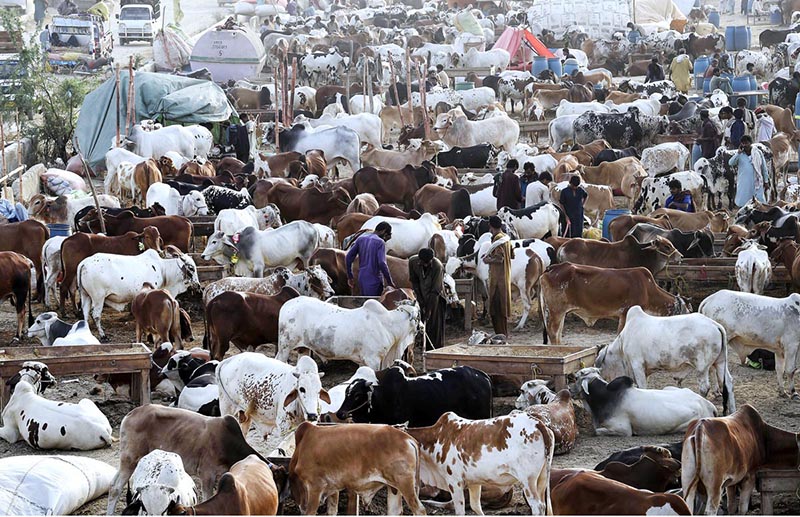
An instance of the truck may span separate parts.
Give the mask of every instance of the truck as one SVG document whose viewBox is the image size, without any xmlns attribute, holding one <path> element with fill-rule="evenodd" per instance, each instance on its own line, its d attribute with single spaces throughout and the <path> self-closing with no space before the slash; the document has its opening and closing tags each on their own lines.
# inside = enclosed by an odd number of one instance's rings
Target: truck
<svg viewBox="0 0 800 517">
<path fill-rule="evenodd" d="M 81 13 L 67 16 L 54 16 L 51 25 L 51 52 L 56 54 L 63 53 L 78 53 L 88 55 L 91 59 L 109 58 L 113 49 L 113 39 L 108 21 L 99 16 L 88 13 Z"/>
<path fill-rule="evenodd" d="M 152 42 L 156 33 L 156 26 L 162 15 L 160 0 L 121 0 L 120 12 L 116 16 L 118 23 L 118 36 L 120 45 L 124 45 L 132 41 L 141 40 Z"/>
</svg>

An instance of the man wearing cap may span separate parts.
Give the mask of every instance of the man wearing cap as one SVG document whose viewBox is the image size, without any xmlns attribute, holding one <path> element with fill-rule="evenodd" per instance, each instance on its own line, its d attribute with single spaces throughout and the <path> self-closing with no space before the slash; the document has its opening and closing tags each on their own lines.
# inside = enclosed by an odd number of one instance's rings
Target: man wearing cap
<svg viewBox="0 0 800 517">
<path fill-rule="evenodd" d="M 444 336 L 446 301 L 442 294 L 444 269 L 442 263 L 436 258 L 431 248 L 422 248 L 417 255 L 411 257 L 408 262 L 409 276 L 416 299 L 419 304 L 425 324 L 426 336 L 426 343 L 433 348 L 441 348 L 444 344 Z"/>
<path fill-rule="evenodd" d="M 743 97 L 739 97 L 737 100 L 737 108 L 742 110 L 743 114 L 742 120 L 745 126 L 745 134 L 746 134 L 754 138 L 755 134 L 755 126 L 756 120 L 754 112 L 747 107 L 747 100 Z"/>
<path fill-rule="evenodd" d="M 351 291 L 355 294 L 354 278 L 352 270 L 352 265 L 355 259 L 359 257 L 358 295 L 363 296 L 380 296 L 384 288 L 384 283 L 395 288 L 386 260 L 386 253 L 385 242 L 391 238 L 392 232 L 391 225 L 385 221 L 378 224 L 373 233 L 366 233 L 358 237 L 346 256 L 346 265 L 348 280 Z"/>
<path fill-rule="evenodd" d="M 508 336 L 508 320 L 511 310 L 511 299 L 510 266 L 513 255 L 513 250 L 510 243 L 510 238 L 502 232 L 502 223 L 498 216 L 491 216 L 489 220 L 489 229 L 492 236 L 491 244 L 483 259 L 484 263 L 489 264 L 489 284 L 488 289 L 489 311 L 495 333 Z"/>
</svg>

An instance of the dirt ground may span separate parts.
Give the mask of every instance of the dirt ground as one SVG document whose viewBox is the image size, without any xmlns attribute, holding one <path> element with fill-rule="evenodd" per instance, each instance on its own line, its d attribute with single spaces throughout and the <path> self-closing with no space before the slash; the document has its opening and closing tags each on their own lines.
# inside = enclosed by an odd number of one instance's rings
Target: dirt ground
<svg viewBox="0 0 800 517">
<path fill-rule="evenodd" d="M 749 403 L 756 407 L 768 422 L 779 427 L 796 432 L 800 423 L 800 403 L 778 397 L 774 372 L 759 371 L 741 366 L 732 352 L 730 358 L 737 404 Z M 631 446 L 679 441 L 681 435 L 621 438 L 593 436 L 590 420 L 583 410 L 579 410 L 579 419 L 583 422 L 577 447 L 570 454 L 554 457 L 553 468 L 577 467 L 591 468 L 611 453 Z M 47 392 L 47 397 L 56 400 L 77 402 L 82 398 L 91 398 L 108 417 L 117 437 L 122 418 L 134 407 L 130 401 L 115 395 L 108 384 L 101 394 L 89 395 L 96 382 L 89 376 L 61 378 L 57 387 Z M 598 322 L 594 328 L 588 328 L 580 321 L 569 317 L 565 333 L 566 344 L 587 347 L 609 343 L 615 335 L 616 323 L 607 321 Z M 107 308 L 103 314 L 103 322 L 112 342 L 119 343 L 131 342 L 134 337 L 134 325 L 129 313 L 116 313 Z M 321 367 L 326 373 L 322 383 L 328 388 L 347 379 L 356 369 L 355 364 L 345 361 L 336 361 Z M 512 344 L 541 344 L 541 323 L 533 314 L 524 330 L 512 334 Z M 0 346 L 16 346 L 11 343 L 15 320 L 12 307 L 7 303 L 0 306 Z M 23 441 L 12 445 L 0 440 L 0 457 L 25 454 L 44 454 L 52 451 L 36 452 Z M 116 465 L 118 458 L 118 443 L 111 447 L 94 451 L 63 454 L 80 454 Z M 776 501 L 775 514 L 800 514 L 800 503 L 794 495 L 788 495 Z M 198 301 L 184 298 L 180 302 L 192 311 L 194 335 L 199 343 L 203 333 L 203 322 L 196 310 Z M 486 512 L 501 515 L 524 514 L 530 512 L 520 495 L 516 493 L 511 505 L 503 509 Z M 494 415 L 506 414 L 514 408 L 514 397 L 495 397 Z M 103 514 L 107 498 L 103 497 L 79 509 L 78 514 Z M 462 342 L 468 337 L 464 331 L 452 325 L 448 325 L 447 342 L 451 344 Z M 658 388 L 671 384 L 671 377 L 657 374 L 649 378 L 650 387 Z M 385 499 L 379 496 L 365 513 L 374 514 L 385 512 Z M 264 454 L 269 453 L 262 441 L 252 433 L 248 439 L 254 447 Z M 422 372 L 422 357 L 418 348 L 415 357 L 415 367 Z M 261 347 L 261 352 L 274 356 L 274 345 Z M 437 514 L 452 513 L 428 506 L 429 513 Z M 754 497 L 752 513 L 759 513 L 758 497 Z M 696 381 L 689 377 L 684 385 L 696 389 Z M 477 322 L 476 328 L 490 331 L 485 322 Z M 287 513 L 297 513 L 297 509 L 290 504 L 286 509 Z M 39 314 L 43 310 L 41 305 L 34 304 L 34 313 Z M 154 403 L 169 403 L 155 396 Z M 514 316 L 514 322 L 519 318 L 519 306 Z M 721 400 L 716 400 L 717 407 L 721 410 Z M 23 345 L 34 344 L 29 339 Z M 695 307 L 700 300 L 694 299 Z"/>
</svg>

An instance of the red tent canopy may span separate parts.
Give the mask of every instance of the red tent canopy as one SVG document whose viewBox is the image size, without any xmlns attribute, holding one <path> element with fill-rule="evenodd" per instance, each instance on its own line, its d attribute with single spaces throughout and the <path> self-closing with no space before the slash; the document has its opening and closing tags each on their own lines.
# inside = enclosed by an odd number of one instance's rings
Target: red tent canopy
<svg viewBox="0 0 800 517">
<path fill-rule="evenodd" d="M 511 56 L 512 62 L 530 62 L 532 57 L 530 54 L 551 58 L 556 56 L 534 35 L 528 29 L 520 28 L 508 27 L 497 40 L 493 47 L 505 49 Z M 518 56 L 521 51 L 522 55 Z"/>
</svg>

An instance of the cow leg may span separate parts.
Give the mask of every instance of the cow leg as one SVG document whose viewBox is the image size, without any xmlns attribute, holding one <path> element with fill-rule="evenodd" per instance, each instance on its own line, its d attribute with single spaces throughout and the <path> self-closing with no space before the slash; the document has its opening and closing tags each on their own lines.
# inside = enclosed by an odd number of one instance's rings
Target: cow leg
<svg viewBox="0 0 800 517">
<path fill-rule="evenodd" d="M 740 490 L 739 499 L 739 515 L 746 515 L 748 511 L 751 497 L 756 483 L 756 479 L 755 475 L 751 473 L 740 482 L 739 486 Z M 731 516 L 734 513 L 729 511 Z M 730 499 L 729 501 L 729 509 L 730 507 Z"/>
<path fill-rule="evenodd" d="M 137 320 L 136 324 L 135 333 L 135 339 L 137 343 L 141 343 L 142 332 L 142 328 L 139 322 Z"/>
<path fill-rule="evenodd" d="M 727 510 L 729 515 L 736 514 L 736 496 L 737 492 L 736 488 L 740 485 L 730 485 L 725 488 L 727 503 Z M 742 483 L 745 481 L 743 479 Z"/>
<path fill-rule="evenodd" d="M 308 487 L 306 502 L 306 507 L 299 510 L 305 515 L 316 515 L 320 504 L 321 496 L 321 491 L 316 487 Z"/>
<path fill-rule="evenodd" d="M 707 368 L 699 373 L 698 380 L 698 386 L 700 394 L 704 397 L 707 397 L 710 390 L 710 385 L 709 372 Z M 722 387 L 724 380 L 720 382 L 720 387 Z"/>
<path fill-rule="evenodd" d="M 788 378 L 788 394 L 794 399 L 799 398 L 795 391 L 795 382 L 794 378 L 797 370 L 797 364 L 798 346 L 790 346 L 788 352 L 784 366 L 788 365 L 788 370 L 786 374 Z"/>
<path fill-rule="evenodd" d="M 403 511 L 402 501 L 402 497 L 398 489 L 391 486 L 387 486 L 387 515 L 402 515 Z"/>
<path fill-rule="evenodd" d="M 643 389 L 647 389 L 647 378 L 646 371 L 643 364 L 632 364 L 631 368 L 633 371 L 633 376 L 635 385 L 639 388 Z"/>
<path fill-rule="evenodd" d="M 470 485 L 467 487 L 469 491 L 470 506 L 473 512 L 478 515 L 484 515 L 481 504 L 481 485 L 478 484 L 474 485 Z M 512 98 L 512 107 L 514 102 Z"/>
<path fill-rule="evenodd" d="M 340 492 L 335 492 L 328 496 L 326 504 L 327 510 L 327 515 L 337 515 L 338 511 L 339 498 Z M 348 507 L 349 505 L 349 499 L 348 501 Z"/>
<path fill-rule="evenodd" d="M 107 515 L 114 515 L 116 507 L 122 492 L 123 487 L 125 486 L 133 472 L 135 466 L 138 460 L 134 461 L 132 459 L 128 461 L 124 458 L 120 460 L 120 467 L 111 483 L 108 494 Z"/>
<path fill-rule="evenodd" d="M 359 496 L 356 492 L 352 491 L 348 491 L 347 494 L 348 499 L 347 510 L 347 515 L 352 515 L 359 516 Z"/>
<path fill-rule="evenodd" d="M 523 309 L 522 316 L 519 322 L 515 328 L 515 330 L 521 330 L 526 322 L 532 305 L 531 300 L 524 286 L 519 290 L 521 299 L 523 305 Z"/>
<path fill-rule="evenodd" d="M 788 395 L 785 389 L 784 383 L 785 363 L 786 363 L 784 355 L 782 352 L 775 352 L 776 366 L 776 372 L 778 384 L 778 388 L 779 396 L 783 397 L 787 397 Z"/>
<path fill-rule="evenodd" d="M 453 502 L 454 512 L 455 515 L 466 515 L 465 500 L 464 493 L 462 487 L 454 486 L 450 491 L 452 502 Z"/>
<path fill-rule="evenodd" d="M 538 490 L 536 490 L 537 484 L 537 476 L 531 476 L 523 486 L 523 494 L 527 503 L 531 509 L 531 515 L 546 515 L 546 506 L 545 499 L 538 495 Z"/>
</svg>

